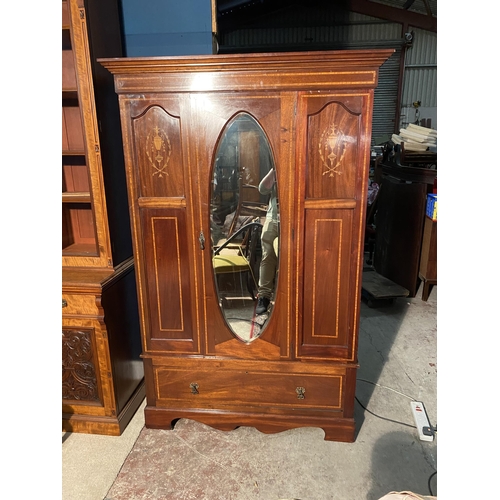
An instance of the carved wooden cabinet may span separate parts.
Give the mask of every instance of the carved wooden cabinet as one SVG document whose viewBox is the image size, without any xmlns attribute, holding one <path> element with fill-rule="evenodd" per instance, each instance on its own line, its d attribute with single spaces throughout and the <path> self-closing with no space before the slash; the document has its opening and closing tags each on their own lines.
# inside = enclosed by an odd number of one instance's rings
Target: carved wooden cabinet
<svg viewBox="0 0 500 500">
<path fill-rule="evenodd" d="M 118 3 L 95 0 L 69 0 L 62 3 L 62 428 L 66 431 L 119 435 L 144 399 L 145 389 L 140 337 L 136 287 L 118 102 L 113 86 L 113 77 L 95 60 L 97 56 L 117 56 L 122 55 Z"/>
<path fill-rule="evenodd" d="M 157 58 L 111 58 L 98 60 L 114 75 L 116 92 L 119 96 L 129 198 L 131 209 L 147 392 L 146 427 L 168 429 L 177 418 L 191 418 L 225 431 L 246 424 L 269 434 L 296 427 L 317 426 L 325 430 L 325 439 L 351 442 L 355 437 L 354 409 L 363 243 L 373 102 L 379 67 L 394 51 L 372 50 Z M 279 204 L 279 260 L 271 311 L 258 335 L 250 340 L 237 335 L 223 304 L 222 292 L 215 275 L 215 247 L 221 243 L 214 236 L 213 204 L 219 161 L 227 151 L 221 149 L 235 126 L 242 130 L 234 147 L 240 161 L 249 162 L 250 131 L 259 129 L 265 149 L 253 156 L 262 164 L 266 155 L 274 166 Z"/>
</svg>

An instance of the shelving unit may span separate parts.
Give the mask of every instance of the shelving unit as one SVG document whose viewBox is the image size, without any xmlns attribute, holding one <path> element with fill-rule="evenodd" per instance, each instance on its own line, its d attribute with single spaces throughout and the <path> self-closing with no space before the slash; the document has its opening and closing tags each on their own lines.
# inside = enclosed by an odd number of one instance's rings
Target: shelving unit
<svg viewBox="0 0 500 500">
<path fill-rule="evenodd" d="M 118 105 L 112 79 L 95 60 L 99 56 L 122 56 L 118 2 L 91 0 L 64 0 L 62 4 L 62 315 L 62 406 L 63 430 L 114 435 L 121 434 L 145 396 L 134 268 Z"/>
<path fill-rule="evenodd" d="M 77 77 L 75 62 L 75 55 L 71 38 L 70 17 L 68 2 L 63 0 L 62 47 L 62 177 L 63 182 L 62 189 L 63 236 L 62 241 L 63 256 L 85 256 L 98 254 L 95 222 L 90 191 L 90 180 L 85 148 L 85 138 L 83 128 L 83 116 L 80 108 Z"/>
</svg>

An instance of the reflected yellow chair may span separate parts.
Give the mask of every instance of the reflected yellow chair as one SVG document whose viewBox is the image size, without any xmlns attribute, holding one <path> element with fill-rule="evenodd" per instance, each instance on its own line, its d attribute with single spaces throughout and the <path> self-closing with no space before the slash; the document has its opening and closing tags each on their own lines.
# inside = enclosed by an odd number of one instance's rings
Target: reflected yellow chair
<svg viewBox="0 0 500 500">
<path fill-rule="evenodd" d="M 215 249 L 213 259 L 213 266 L 216 279 L 218 275 L 231 273 L 233 274 L 246 273 L 247 277 L 246 282 L 247 289 L 253 300 L 256 300 L 256 294 L 258 287 L 258 280 L 256 277 L 258 270 L 258 265 L 256 253 L 257 246 L 260 241 L 262 226 L 261 222 L 252 222 L 243 226 L 233 234 L 221 245 Z M 241 243 L 235 243 L 243 233 L 243 237 Z"/>
</svg>

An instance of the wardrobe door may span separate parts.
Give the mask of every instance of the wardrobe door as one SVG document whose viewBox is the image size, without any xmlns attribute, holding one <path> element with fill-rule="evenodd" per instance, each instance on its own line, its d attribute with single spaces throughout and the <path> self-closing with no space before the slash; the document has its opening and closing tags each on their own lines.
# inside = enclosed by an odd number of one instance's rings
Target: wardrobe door
<svg viewBox="0 0 500 500">
<path fill-rule="evenodd" d="M 299 98 L 299 129 L 298 178 L 300 197 L 297 218 L 297 253 L 303 257 L 299 264 L 296 297 L 298 310 L 302 311 L 297 326 L 299 337 L 297 345 L 297 356 L 302 358 L 327 359 L 338 358 L 355 362 L 356 340 L 354 332 L 358 330 L 363 238 L 369 156 L 369 145 L 371 114 L 365 110 L 371 109 L 372 92 L 346 93 L 302 93 Z"/>
<path fill-rule="evenodd" d="M 292 250 L 291 239 L 291 206 L 293 202 L 293 174 L 292 170 L 293 144 L 294 93 L 281 94 L 276 92 L 251 93 L 236 93 L 218 94 L 202 93 L 191 95 L 191 111 L 189 127 L 193 141 L 189 149 L 189 162 L 196 167 L 195 179 L 197 204 L 194 225 L 206 241 L 205 250 L 198 249 L 203 265 L 200 271 L 201 295 L 204 299 L 201 332 L 206 350 L 206 354 L 256 359 L 278 359 L 291 356 L 291 333 L 288 319 L 291 315 L 290 283 L 292 278 L 291 269 Z M 270 162 L 275 166 L 280 213 L 279 265 L 276 283 L 274 308 L 262 333 L 255 340 L 247 342 L 236 334 L 228 321 L 228 316 L 220 305 L 221 300 L 214 270 L 214 246 L 219 240 L 213 233 L 214 182 L 220 183 L 215 167 L 227 165 L 228 161 L 221 163 L 221 144 L 227 139 L 231 124 L 239 121 L 249 123 L 253 131 L 260 130 L 259 136 L 270 156 Z M 240 160 L 247 163 L 247 171 L 258 168 L 253 165 L 251 152 L 247 149 L 256 142 L 255 135 L 242 133 L 236 143 Z M 251 183 L 255 189 L 260 180 L 251 178 L 248 182 L 243 179 L 240 184 Z M 265 219 L 265 210 L 260 220 Z M 215 221 L 223 225 L 224 221 Z"/>
<path fill-rule="evenodd" d="M 140 287 L 138 291 L 142 321 L 144 352 L 201 353 L 197 324 L 198 319 L 196 304 L 199 300 L 197 285 L 197 267 L 193 265 L 198 249 L 192 226 L 193 202 L 190 167 L 187 160 L 188 136 L 183 136 L 183 126 L 186 109 L 181 96 L 164 94 L 160 96 L 122 97 L 122 114 L 127 117 L 123 122 L 126 130 L 125 137 L 130 138 L 126 145 L 129 188 L 134 226 L 134 241 Z"/>
</svg>

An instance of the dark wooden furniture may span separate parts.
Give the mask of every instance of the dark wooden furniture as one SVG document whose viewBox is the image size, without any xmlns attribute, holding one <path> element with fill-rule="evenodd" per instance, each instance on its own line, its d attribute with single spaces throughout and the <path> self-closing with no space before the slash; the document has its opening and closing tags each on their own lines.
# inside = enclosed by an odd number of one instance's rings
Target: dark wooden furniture
<svg viewBox="0 0 500 500">
<path fill-rule="evenodd" d="M 120 99 L 126 167 L 132 218 L 147 392 L 146 427 L 168 429 L 177 418 L 191 418 L 225 431 L 246 424 L 267 433 L 305 426 L 319 426 L 325 430 L 325 439 L 351 442 L 355 439 L 354 400 L 356 381 L 360 294 L 373 96 L 380 66 L 393 50 L 352 51 L 155 58 L 120 58 L 99 60 L 115 76 L 115 87 Z M 278 280 L 275 305 L 267 326 L 259 338 L 247 343 L 237 339 L 226 323 L 218 305 L 210 243 L 210 196 L 215 152 L 225 125 L 241 111 L 254 116 L 268 137 L 276 166 L 281 219 Z"/>
<path fill-rule="evenodd" d="M 432 192 L 437 170 L 431 169 L 382 163 L 382 179 L 377 199 L 377 212 L 375 217 L 376 227 L 376 237 L 373 263 L 377 273 L 405 288 L 409 291 L 409 297 L 415 297 L 420 284 L 418 273 L 419 269 L 423 231 L 426 209 L 427 194 Z"/>
<path fill-rule="evenodd" d="M 434 285 L 437 285 L 437 221 L 434 221 L 428 217 L 425 218 L 420 262 L 419 277 L 423 283 L 422 300 L 427 301 L 430 293 Z"/>
<path fill-rule="evenodd" d="M 111 76 L 94 60 L 98 56 L 117 56 L 122 54 L 118 2 L 101 2 L 97 0 L 70 0 L 62 2 L 62 388 L 62 429 L 68 431 L 120 435 L 145 397 L 144 371 L 142 363 L 136 289 L 118 104 Z"/>
</svg>

